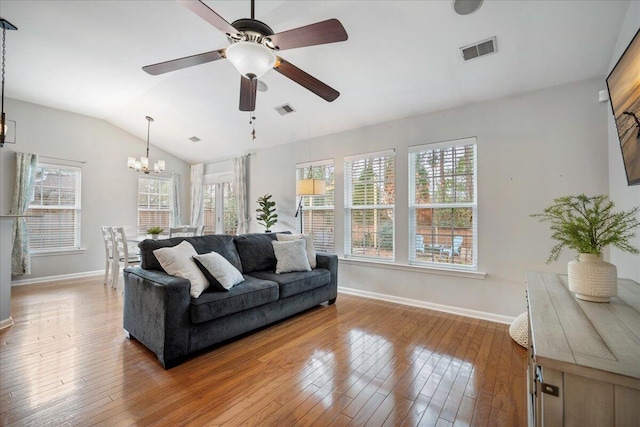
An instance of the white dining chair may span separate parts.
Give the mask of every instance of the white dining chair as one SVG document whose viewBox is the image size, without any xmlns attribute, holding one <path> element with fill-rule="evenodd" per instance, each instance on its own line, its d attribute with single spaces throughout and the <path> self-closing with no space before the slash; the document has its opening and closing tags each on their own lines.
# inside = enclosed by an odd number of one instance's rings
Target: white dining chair
<svg viewBox="0 0 640 427">
<path fill-rule="evenodd" d="M 105 273 L 103 281 L 106 286 L 110 278 L 109 277 L 113 278 L 114 262 L 115 255 L 114 243 L 112 231 L 110 226 L 101 226 L 101 230 L 105 247 Z"/>
<path fill-rule="evenodd" d="M 129 242 L 127 240 L 126 233 L 124 227 L 112 227 L 115 251 L 115 256 L 118 261 L 114 263 L 113 276 L 111 284 L 112 288 L 117 288 L 120 274 L 120 267 L 125 268 L 132 266 L 139 265 L 141 261 L 139 253 L 130 252 Z"/>
<path fill-rule="evenodd" d="M 197 236 L 198 231 L 198 227 L 194 226 L 181 226 L 177 227 L 171 227 L 169 231 L 170 231 L 170 237 L 188 237 Z"/>
</svg>

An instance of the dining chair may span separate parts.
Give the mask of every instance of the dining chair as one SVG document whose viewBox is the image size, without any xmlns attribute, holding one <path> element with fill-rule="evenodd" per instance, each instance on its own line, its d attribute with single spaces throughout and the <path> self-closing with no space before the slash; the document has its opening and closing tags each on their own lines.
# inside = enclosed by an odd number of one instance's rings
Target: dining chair
<svg viewBox="0 0 640 427">
<path fill-rule="evenodd" d="M 196 236 L 198 231 L 198 227 L 194 226 L 181 226 L 179 227 L 171 227 L 169 230 L 170 237 L 189 237 Z"/>
<path fill-rule="evenodd" d="M 113 277 L 114 261 L 114 243 L 112 231 L 110 226 L 101 226 L 101 230 L 105 247 L 105 273 L 103 281 L 105 285 L 108 283 L 110 274 L 110 272 Z"/>
<path fill-rule="evenodd" d="M 140 255 L 137 253 L 131 253 L 129 245 L 124 227 L 113 227 L 111 228 L 113 235 L 115 252 L 115 256 L 117 260 L 113 265 L 113 276 L 111 284 L 112 288 L 117 288 L 120 274 L 120 267 L 125 268 L 132 266 L 139 265 L 141 261 Z"/>
</svg>

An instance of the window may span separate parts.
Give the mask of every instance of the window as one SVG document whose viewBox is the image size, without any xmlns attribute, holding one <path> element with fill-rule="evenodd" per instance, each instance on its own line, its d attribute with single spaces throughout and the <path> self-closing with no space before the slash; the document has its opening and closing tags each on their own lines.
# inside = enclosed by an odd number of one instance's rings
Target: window
<svg viewBox="0 0 640 427">
<path fill-rule="evenodd" d="M 30 248 L 35 252 L 64 249 L 80 249 L 81 176 L 81 170 L 76 167 L 39 163 L 37 166 L 34 187 L 34 194 L 29 206 L 27 215 L 35 215 L 39 217 L 27 218 L 27 225 Z"/>
<path fill-rule="evenodd" d="M 345 257 L 357 257 L 376 258 L 386 260 L 394 260 L 394 214 L 395 192 L 395 156 L 393 150 L 345 158 Z"/>
<path fill-rule="evenodd" d="M 477 267 L 477 230 L 476 143 L 475 137 L 467 139 L 410 147 L 409 162 L 409 179 L 410 263 L 419 264 L 431 264 L 439 266 L 452 266 L 473 269 Z"/>
<path fill-rule="evenodd" d="M 235 235 L 237 232 L 237 224 L 238 224 L 235 194 L 233 190 L 233 183 L 228 181 L 211 184 L 205 184 L 203 188 L 204 200 L 204 234 L 226 234 Z"/>
<path fill-rule="evenodd" d="M 334 167 L 333 160 L 327 160 L 327 161 L 315 162 L 297 165 L 296 174 L 296 180 L 311 178 L 325 180 L 326 192 L 324 196 L 302 196 L 302 211 L 298 217 L 301 222 L 301 228 L 305 234 L 310 234 L 313 239 L 315 249 L 327 252 L 334 252 L 335 245 L 334 224 L 334 197 L 335 193 L 334 178 Z"/>
<path fill-rule="evenodd" d="M 171 218 L 172 214 L 171 207 L 171 178 L 153 178 L 145 176 L 140 176 L 138 180 L 138 227 L 141 232 L 145 232 L 148 228 L 156 226 L 168 230 L 171 224 Z"/>
</svg>

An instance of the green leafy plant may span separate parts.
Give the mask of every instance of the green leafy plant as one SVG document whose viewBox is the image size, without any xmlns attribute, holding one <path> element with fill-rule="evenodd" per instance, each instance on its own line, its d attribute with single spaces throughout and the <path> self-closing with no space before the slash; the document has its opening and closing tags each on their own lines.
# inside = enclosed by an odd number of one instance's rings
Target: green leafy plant
<svg viewBox="0 0 640 427">
<path fill-rule="evenodd" d="M 265 232 L 271 232 L 270 228 L 277 223 L 278 214 L 274 212 L 276 211 L 275 207 L 276 203 L 273 201 L 271 201 L 272 195 L 270 194 L 266 194 L 258 198 L 258 203 L 261 207 L 255 211 L 258 212 L 257 219 L 259 223 L 265 227 Z"/>
<path fill-rule="evenodd" d="M 152 235 L 156 235 L 161 233 L 163 232 L 163 228 L 155 226 L 156 227 L 151 227 L 147 229 L 147 233 Z"/>
<path fill-rule="evenodd" d="M 640 225 L 638 218 L 639 206 L 628 211 L 614 212 L 614 203 L 605 195 L 599 195 L 591 197 L 582 194 L 577 196 L 572 195 L 554 199 L 554 203 L 541 213 L 530 216 L 539 218 L 540 222 L 551 222 L 552 239 L 558 242 L 551 250 L 547 263 L 557 260 L 563 248 L 567 247 L 573 249 L 579 253 L 600 254 L 605 247 L 612 245 L 623 251 L 639 255 L 640 250 L 630 244 L 629 240 L 635 236 L 634 229 Z"/>
</svg>

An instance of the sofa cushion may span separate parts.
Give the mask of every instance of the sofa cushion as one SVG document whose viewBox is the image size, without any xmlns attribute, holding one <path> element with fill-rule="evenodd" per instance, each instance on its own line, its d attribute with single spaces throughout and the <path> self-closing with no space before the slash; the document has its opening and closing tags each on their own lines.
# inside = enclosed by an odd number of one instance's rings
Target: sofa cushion
<svg viewBox="0 0 640 427">
<path fill-rule="evenodd" d="M 308 272 L 295 272 L 279 274 L 272 272 L 262 271 L 250 273 L 252 277 L 275 282 L 279 285 L 279 292 L 280 298 L 284 298 L 311 290 L 331 283 L 331 273 L 327 270 L 320 267 Z"/>
<path fill-rule="evenodd" d="M 215 252 L 211 252 L 207 254 L 193 256 L 193 259 L 198 267 L 206 277 L 212 290 L 227 291 L 234 286 L 242 282 L 244 279 L 241 273 L 221 255 Z"/>
<path fill-rule="evenodd" d="M 195 263 L 192 257 L 197 255 L 194 248 L 190 243 L 184 241 L 173 247 L 168 247 L 156 249 L 154 253 L 162 267 L 168 274 L 190 280 L 190 296 L 196 299 L 204 290 L 209 287 L 209 283 L 207 279 Z"/>
<path fill-rule="evenodd" d="M 273 241 L 272 243 L 277 262 L 275 271 L 277 274 L 301 271 L 311 271 L 305 247 L 305 239 L 298 239 L 291 241 Z"/>
<path fill-rule="evenodd" d="M 274 271 L 276 266 L 276 259 L 272 245 L 272 241 L 276 240 L 276 233 L 255 233 L 236 236 L 235 241 L 236 248 L 242 264 L 242 273 L 249 273 L 259 271 Z"/>
<path fill-rule="evenodd" d="M 190 306 L 191 320 L 194 323 L 201 323 L 269 303 L 278 300 L 279 295 L 278 284 L 271 281 L 261 279 L 245 275 L 245 281 L 233 287 L 227 292 L 220 292 L 210 291 L 202 293 L 199 298 L 192 298 Z"/>
<path fill-rule="evenodd" d="M 162 267 L 153 253 L 154 250 L 164 247 L 173 247 L 186 240 L 192 245 L 198 254 L 205 254 L 214 251 L 220 254 L 242 273 L 242 264 L 234 243 L 234 236 L 226 235 L 207 235 L 205 236 L 183 237 L 176 237 L 168 239 L 153 240 L 151 239 L 144 240 L 139 244 L 141 259 L 141 268 L 148 270 L 152 270 L 165 271 Z"/>
<path fill-rule="evenodd" d="M 278 233 L 277 236 L 278 241 L 289 241 L 293 240 L 304 239 L 306 244 L 305 248 L 308 258 L 309 264 L 312 269 L 316 268 L 317 264 L 316 257 L 316 253 L 314 245 L 312 236 L 309 234 L 288 234 Z"/>
</svg>

